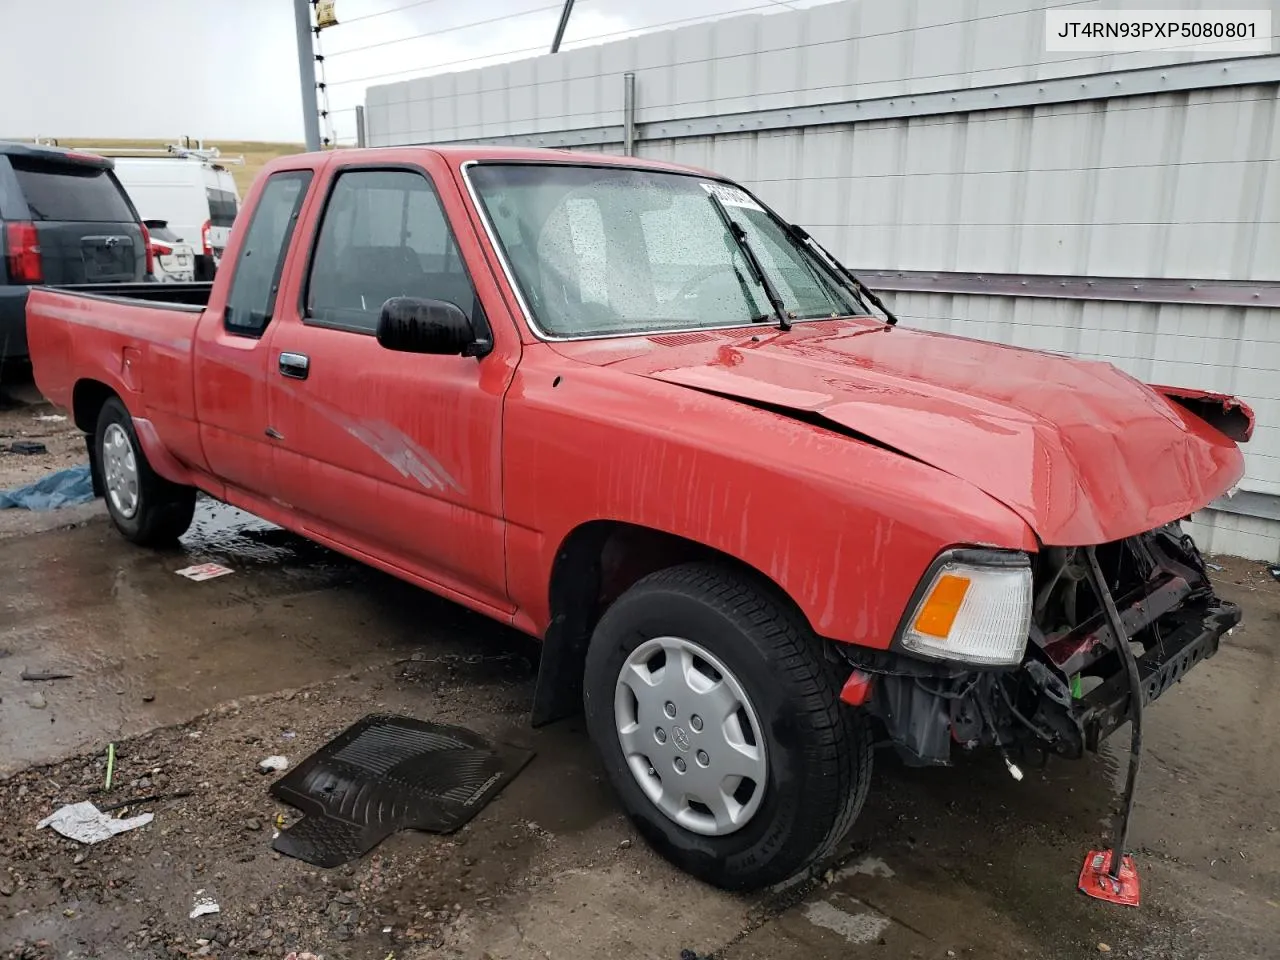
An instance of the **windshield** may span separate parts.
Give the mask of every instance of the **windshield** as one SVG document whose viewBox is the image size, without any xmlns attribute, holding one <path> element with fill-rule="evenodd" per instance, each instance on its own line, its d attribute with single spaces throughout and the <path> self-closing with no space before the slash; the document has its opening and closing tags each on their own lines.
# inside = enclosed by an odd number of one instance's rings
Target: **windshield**
<svg viewBox="0 0 1280 960">
<path fill-rule="evenodd" d="M 787 316 L 797 320 L 868 313 L 848 287 L 745 192 L 727 184 L 687 175 L 618 168 L 539 164 L 481 164 L 469 169 L 470 177 L 538 327 L 552 336 L 574 337 L 737 325 L 777 319 L 766 293 L 710 197 L 714 190 L 732 221 L 742 226 L 746 239 L 780 297 Z"/>
</svg>

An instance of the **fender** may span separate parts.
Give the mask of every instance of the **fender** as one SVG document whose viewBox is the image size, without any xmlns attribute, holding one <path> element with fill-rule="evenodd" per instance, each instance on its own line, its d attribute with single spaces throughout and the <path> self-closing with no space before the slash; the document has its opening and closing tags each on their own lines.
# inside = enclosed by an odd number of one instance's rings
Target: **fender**
<svg viewBox="0 0 1280 960">
<path fill-rule="evenodd" d="M 131 415 L 134 430 L 146 458 L 154 472 L 166 480 L 178 484 L 192 486 L 196 485 L 192 475 L 171 453 L 161 439 L 153 423 L 149 419 Z"/>
<path fill-rule="evenodd" d="M 1255 424 L 1255 415 L 1248 404 L 1231 395 L 1195 389 L 1160 385 L 1148 385 L 1155 391 L 1207 423 L 1228 438 L 1238 443 L 1245 443 L 1251 439 Z"/>
</svg>

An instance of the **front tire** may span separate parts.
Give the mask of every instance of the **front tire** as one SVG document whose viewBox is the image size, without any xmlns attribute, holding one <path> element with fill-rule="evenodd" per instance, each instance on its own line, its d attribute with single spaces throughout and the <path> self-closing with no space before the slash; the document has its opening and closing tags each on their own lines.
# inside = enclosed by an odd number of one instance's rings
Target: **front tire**
<svg viewBox="0 0 1280 960">
<path fill-rule="evenodd" d="M 608 776 L 636 827 L 663 856 L 700 879 L 725 889 L 755 889 L 781 882 L 827 857 L 852 824 L 865 799 L 871 771 L 871 731 L 865 716 L 838 701 L 838 680 L 802 615 L 762 585 L 727 568 L 702 563 L 677 566 L 648 576 L 626 591 L 606 612 L 594 632 L 586 663 L 584 698 L 588 727 Z"/>
<path fill-rule="evenodd" d="M 119 398 L 113 397 L 106 401 L 100 412 L 94 436 L 94 467 L 98 471 L 108 511 L 114 525 L 129 540 L 140 545 L 155 546 L 172 544 L 188 529 L 193 518 L 196 495 L 195 488 L 173 483 L 154 473 L 139 443 L 130 415 Z"/>
</svg>

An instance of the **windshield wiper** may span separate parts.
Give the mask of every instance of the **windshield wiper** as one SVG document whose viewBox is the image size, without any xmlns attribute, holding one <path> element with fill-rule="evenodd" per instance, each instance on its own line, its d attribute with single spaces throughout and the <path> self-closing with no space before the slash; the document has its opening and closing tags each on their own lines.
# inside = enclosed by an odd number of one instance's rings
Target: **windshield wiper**
<svg viewBox="0 0 1280 960">
<path fill-rule="evenodd" d="M 729 214 L 723 202 L 715 192 L 709 192 L 708 197 L 715 208 L 729 234 L 734 240 L 742 253 L 755 280 L 762 287 L 771 306 L 781 331 L 791 330 L 791 323 L 787 316 L 783 302 L 775 287 L 767 276 L 748 241 L 745 231 Z"/>
<path fill-rule="evenodd" d="M 843 277 L 849 282 L 858 293 L 884 314 L 887 323 L 892 326 L 898 323 L 897 317 L 888 309 L 880 298 L 860 279 L 839 261 L 802 227 L 792 224 L 787 227 L 798 239 L 811 247 L 817 254 L 821 256 Z"/>
</svg>

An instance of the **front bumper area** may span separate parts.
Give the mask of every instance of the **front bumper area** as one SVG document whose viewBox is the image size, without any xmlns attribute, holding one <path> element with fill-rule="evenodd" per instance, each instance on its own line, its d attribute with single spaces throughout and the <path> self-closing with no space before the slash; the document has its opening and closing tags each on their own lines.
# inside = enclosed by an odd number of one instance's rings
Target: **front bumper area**
<svg viewBox="0 0 1280 960">
<path fill-rule="evenodd" d="M 1137 661 L 1141 680 L 1144 705 L 1152 703 L 1183 678 L 1193 667 L 1217 653 L 1222 638 L 1241 621 L 1241 611 L 1237 605 L 1214 598 L 1208 605 L 1182 608 L 1174 613 L 1182 622 L 1170 632 L 1162 632 L 1160 644 L 1147 649 Z M 1128 683 L 1122 673 L 1117 673 L 1077 702 L 1075 709 L 1087 749 L 1096 750 L 1102 741 L 1124 723 L 1129 714 L 1130 697 Z"/>
<path fill-rule="evenodd" d="M 1158 699 L 1200 662 L 1216 653 L 1223 637 L 1242 620 L 1238 606 L 1216 598 L 1195 545 L 1174 525 L 1096 549 L 1106 591 L 1114 602 L 1125 637 L 1114 636 L 1092 581 L 1079 577 L 1080 548 L 1052 548 L 1038 559 L 1035 617 L 1025 656 L 1017 668 L 986 668 L 955 662 L 927 662 L 899 651 L 843 650 L 854 671 L 842 699 L 865 705 L 883 724 L 886 735 L 910 765 L 948 764 L 953 747 L 992 746 L 1040 755 L 1079 756 L 1094 749 L 1131 716 L 1131 695 L 1120 644 L 1127 643 L 1137 662 L 1144 705 Z"/>
</svg>

